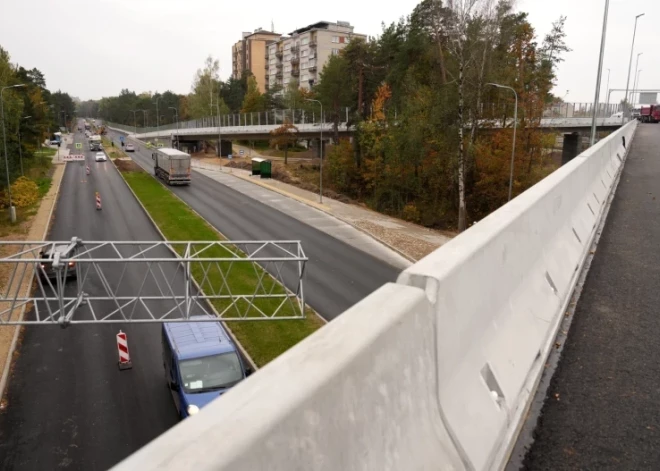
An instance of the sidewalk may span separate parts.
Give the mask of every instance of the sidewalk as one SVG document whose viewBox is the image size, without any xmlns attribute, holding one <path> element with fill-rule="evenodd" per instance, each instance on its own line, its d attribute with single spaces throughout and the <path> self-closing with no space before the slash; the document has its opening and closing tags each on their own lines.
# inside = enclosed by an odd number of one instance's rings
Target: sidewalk
<svg viewBox="0 0 660 471">
<path fill-rule="evenodd" d="M 450 240 L 450 237 L 439 232 L 381 214 L 359 206 L 345 203 L 325 197 L 323 199 L 323 204 L 319 204 L 319 195 L 273 179 L 262 179 L 258 177 L 252 177 L 249 171 L 201 162 L 193 158 L 193 168 L 214 173 L 230 174 L 235 177 L 271 190 L 308 205 L 333 216 L 369 235 L 395 251 L 410 261 L 417 261 L 435 250 Z"/>
<path fill-rule="evenodd" d="M 18 235 L 12 234 L 9 238 L 13 240 L 42 241 L 47 238 L 51 219 L 57 200 L 61 183 L 66 166 L 61 162 L 56 161 L 57 157 L 53 156 L 54 169 L 51 187 L 41 201 L 35 216 L 28 222 L 29 228 L 27 233 Z M 4 395 L 4 391 L 8 378 L 11 361 L 11 355 L 16 347 L 18 340 L 19 328 L 12 326 L 0 327 L 0 364 L 2 368 L 0 379 L 0 398 Z M 25 295 L 32 286 L 32 268 L 26 266 L 25 277 L 21 275 L 25 270 L 18 270 L 12 286 L 8 291 L 11 298 L 16 291 Z M 7 290 L 6 284 L 9 280 L 7 271 L 11 272 L 14 268 L 7 265 L 0 275 L 3 290 Z M 20 315 L 20 309 L 15 309 L 11 314 L 11 320 L 17 320 Z M 0 302 L 0 307 L 4 310 L 10 307 L 10 302 Z M 4 404 L 0 404 L 0 410 L 4 409 Z M 64 155 L 61 148 L 60 155 Z M 10 254 L 1 254 L 5 256 Z"/>
<path fill-rule="evenodd" d="M 660 236 L 660 161 L 657 150 L 660 145 L 660 135 L 656 124 L 641 124 L 638 128 L 595 255 L 582 292 L 557 370 L 551 380 L 533 443 L 525 461 L 525 470 L 643 470 L 660 469 L 660 402 L 657 395 L 660 388 L 660 318 L 658 314 L 660 306 L 660 252 L 657 247 Z"/>
</svg>

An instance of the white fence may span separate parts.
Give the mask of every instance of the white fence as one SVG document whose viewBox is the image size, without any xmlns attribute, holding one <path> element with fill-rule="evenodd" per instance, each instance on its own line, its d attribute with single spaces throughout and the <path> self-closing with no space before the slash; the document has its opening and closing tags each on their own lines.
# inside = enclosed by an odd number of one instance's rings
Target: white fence
<svg viewBox="0 0 660 471">
<path fill-rule="evenodd" d="M 637 122 L 631 122 L 444 246 L 402 273 L 397 283 L 386 285 L 195 415 L 181 423 L 118 465 L 116 469 L 277 470 L 486 470 L 503 468 L 534 392 L 560 322 L 626 156 Z"/>
</svg>

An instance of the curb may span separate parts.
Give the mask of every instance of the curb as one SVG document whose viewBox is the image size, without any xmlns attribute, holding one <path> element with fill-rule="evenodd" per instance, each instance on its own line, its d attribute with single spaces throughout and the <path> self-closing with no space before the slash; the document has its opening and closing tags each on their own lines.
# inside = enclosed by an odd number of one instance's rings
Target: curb
<svg viewBox="0 0 660 471">
<path fill-rule="evenodd" d="M 226 172 L 219 170 L 222 173 L 227 173 L 235 177 L 262 187 L 280 194 L 295 200 L 301 203 L 316 209 L 348 225 L 370 237 L 387 248 L 393 251 L 410 262 L 415 263 L 418 261 L 385 241 L 364 229 L 357 226 L 345 219 L 329 211 L 324 205 L 317 203 L 311 201 L 280 189 L 238 174 Z M 209 169 L 202 167 L 196 167 L 197 169 L 201 169 L 209 171 L 219 171 L 214 169 Z"/>
<path fill-rule="evenodd" d="M 116 165 L 113 164 L 113 166 L 135 199 L 138 204 L 149 220 L 160 236 L 162 240 L 167 241 L 167 239 L 135 193 L 132 189 L 119 170 Z M 225 321 L 219 319 L 238 348 L 250 364 L 254 371 L 258 370 L 257 365 L 242 345 L 235 336 L 230 327 L 226 325 Z M 190 278 L 198 292 L 203 293 L 201 289 L 194 278 Z M 211 302 L 207 303 L 215 315 L 219 318 L 219 314 Z M 169 247 L 168 247 L 175 257 L 180 257 L 177 253 Z"/>
<path fill-rule="evenodd" d="M 24 326 L 17 325 L 10 345 L 0 379 L 0 400 L 4 399 L 10 371 L 13 359 L 17 346 L 19 334 Z M 61 184 L 64 178 L 65 169 L 62 174 L 62 177 L 58 183 L 53 199 L 53 202 L 48 216 L 48 220 L 42 236 L 42 240 L 45 240 L 51 228 L 54 211 L 57 205 Z M 21 309 L 19 321 L 23 320 L 26 309 L 26 304 Z M 34 269 L 30 277 L 29 289 L 31 290 L 34 279 Z M 66 164 L 58 163 L 53 163 L 53 166 L 60 165 L 64 165 L 66 170 Z"/>
</svg>

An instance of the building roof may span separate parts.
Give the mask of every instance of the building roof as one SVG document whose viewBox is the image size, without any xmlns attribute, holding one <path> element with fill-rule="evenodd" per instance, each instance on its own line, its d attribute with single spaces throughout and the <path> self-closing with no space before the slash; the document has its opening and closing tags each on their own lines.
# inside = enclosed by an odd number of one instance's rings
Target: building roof
<svg viewBox="0 0 660 471">
<path fill-rule="evenodd" d="M 235 348 L 224 329 L 218 321 L 211 322 L 192 322 L 170 323 L 164 324 L 173 348 L 176 352 L 179 359 L 183 360 L 225 353 L 235 351 Z M 192 318 L 201 318 L 206 317 L 211 319 L 211 316 L 202 315 L 200 316 L 192 316 Z"/>
<path fill-rule="evenodd" d="M 340 27 L 341 28 L 353 29 L 349 22 L 341 21 L 335 22 L 323 21 L 318 22 L 314 23 L 302 28 L 297 29 L 290 33 L 290 35 L 301 34 L 308 31 L 315 29 L 328 29 L 331 25 Z"/>
</svg>

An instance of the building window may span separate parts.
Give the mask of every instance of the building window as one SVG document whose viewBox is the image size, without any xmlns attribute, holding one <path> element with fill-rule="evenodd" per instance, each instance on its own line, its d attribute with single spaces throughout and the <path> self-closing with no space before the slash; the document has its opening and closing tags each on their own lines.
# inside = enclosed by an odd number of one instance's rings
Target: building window
<svg viewBox="0 0 660 471">
<path fill-rule="evenodd" d="M 290 61 L 291 57 L 291 54 L 286 54 L 288 55 L 284 56 L 284 61 Z"/>
<path fill-rule="evenodd" d="M 301 51 L 301 57 L 307 57 L 309 50 L 307 49 Z"/>
<path fill-rule="evenodd" d="M 339 49 L 332 49 L 332 55 L 338 55 L 339 53 Z"/>
<path fill-rule="evenodd" d="M 288 64 L 286 67 L 285 65 L 284 72 L 290 72 L 291 68 L 290 64 L 289 66 Z"/>
<path fill-rule="evenodd" d="M 305 82 L 306 81 L 310 78 L 309 77 L 307 74 L 303 74 L 305 75 L 302 75 L 301 81 Z"/>
<path fill-rule="evenodd" d="M 275 58 L 271 58 L 269 63 L 272 65 L 274 65 L 276 62 Z"/>
<path fill-rule="evenodd" d="M 306 37 L 302 39 L 302 44 L 303 46 L 308 44 L 309 42 L 309 38 Z"/>
<path fill-rule="evenodd" d="M 291 45 L 292 44 L 285 44 L 284 49 L 286 51 L 290 49 Z"/>
<path fill-rule="evenodd" d="M 341 36 L 343 37 L 339 37 L 339 43 L 343 44 L 344 42 L 345 44 L 345 37 Z"/>
<path fill-rule="evenodd" d="M 350 44 L 350 37 L 345 37 L 344 40 L 344 42 L 348 44 L 349 42 Z"/>
<path fill-rule="evenodd" d="M 337 36 L 333 36 L 332 39 L 332 43 L 339 43 L 339 37 Z"/>
<path fill-rule="evenodd" d="M 308 67 L 312 67 L 316 65 L 316 61 L 312 59 L 308 61 Z"/>
<path fill-rule="evenodd" d="M 288 85 L 289 83 L 289 79 L 288 78 L 283 81 L 284 85 Z"/>
<path fill-rule="evenodd" d="M 271 54 L 275 54 L 276 51 L 276 47 L 275 46 L 271 46 L 270 48 L 270 52 Z"/>
<path fill-rule="evenodd" d="M 308 62 L 306 59 L 305 61 L 301 61 L 301 69 L 307 69 L 308 67 Z"/>
</svg>

